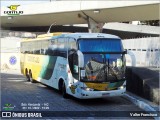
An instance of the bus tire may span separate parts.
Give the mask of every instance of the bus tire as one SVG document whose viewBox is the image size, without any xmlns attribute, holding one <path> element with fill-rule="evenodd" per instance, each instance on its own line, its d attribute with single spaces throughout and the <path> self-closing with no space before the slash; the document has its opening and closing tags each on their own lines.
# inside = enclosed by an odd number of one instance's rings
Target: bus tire
<svg viewBox="0 0 160 120">
<path fill-rule="evenodd" d="M 60 79 L 59 82 L 58 86 L 59 88 L 60 93 L 62 93 L 62 91 L 63 79 Z"/>
<path fill-rule="evenodd" d="M 27 82 L 28 81 L 30 81 L 30 78 L 28 73 L 28 69 L 26 67 L 25 72 Z"/>
<path fill-rule="evenodd" d="M 66 91 L 66 89 L 65 82 L 63 80 L 62 89 L 62 94 L 63 98 L 69 98 L 69 96 Z"/>
<path fill-rule="evenodd" d="M 29 74 L 29 78 L 31 83 L 35 83 L 35 81 L 32 77 L 32 73 L 30 69 Z"/>
</svg>

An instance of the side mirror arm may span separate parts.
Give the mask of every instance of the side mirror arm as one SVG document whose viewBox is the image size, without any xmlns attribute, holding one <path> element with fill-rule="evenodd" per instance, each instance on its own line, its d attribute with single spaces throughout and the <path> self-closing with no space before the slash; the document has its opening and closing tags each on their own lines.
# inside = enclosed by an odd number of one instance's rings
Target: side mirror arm
<svg viewBox="0 0 160 120">
<path fill-rule="evenodd" d="M 127 54 L 127 50 L 123 50 L 125 51 L 122 53 Z"/>
<path fill-rule="evenodd" d="M 85 67 L 84 66 L 84 56 L 82 52 L 78 50 L 77 52 L 78 58 L 78 66 L 81 68 Z"/>
</svg>

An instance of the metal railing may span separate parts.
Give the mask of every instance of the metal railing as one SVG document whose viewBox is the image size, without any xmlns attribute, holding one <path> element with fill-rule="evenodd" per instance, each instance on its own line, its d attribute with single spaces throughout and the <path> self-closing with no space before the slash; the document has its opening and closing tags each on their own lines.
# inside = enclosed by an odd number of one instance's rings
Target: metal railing
<svg viewBox="0 0 160 120">
<path fill-rule="evenodd" d="M 134 54 L 134 56 L 136 59 L 137 60 L 133 62 L 137 64 L 134 66 L 144 66 L 160 68 L 160 37 L 146 37 L 148 38 L 143 38 L 127 39 L 122 41 L 123 43 L 124 48 L 130 52 L 127 53 L 132 53 L 132 57 Z M 134 61 L 132 60 L 127 60 L 132 62 Z"/>
<path fill-rule="evenodd" d="M 1 38 L 8 37 L 14 37 L 27 38 L 35 38 L 37 35 L 44 34 L 44 32 L 31 32 L 17 31 L 5 30 L 1 30 L 1 37 L 0 35 Z"/>
</svg>

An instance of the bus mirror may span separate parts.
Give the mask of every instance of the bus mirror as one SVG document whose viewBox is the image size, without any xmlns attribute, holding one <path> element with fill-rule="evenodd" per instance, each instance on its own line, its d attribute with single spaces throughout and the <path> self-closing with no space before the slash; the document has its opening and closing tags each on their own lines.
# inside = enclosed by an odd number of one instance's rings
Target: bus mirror
<svg viewBox="0 0 160 120">
<path fill-rule="evenodd" d="M 84 57 L 82 52 L 78 50 L 77 52 L 78 58 L 78 65 L 80 68 L 84 67 Z"/>
<path fill-rule="evenodd" d="M 126 51 L 125 49 L 124 54 L 127 54 L 127 50 Z"/>
</svg>

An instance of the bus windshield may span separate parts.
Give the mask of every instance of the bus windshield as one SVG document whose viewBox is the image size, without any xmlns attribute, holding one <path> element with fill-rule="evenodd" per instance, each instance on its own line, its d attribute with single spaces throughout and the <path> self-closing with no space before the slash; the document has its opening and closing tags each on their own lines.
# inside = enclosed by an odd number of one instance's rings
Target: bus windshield
<svg viewBox="0 0 160 120">
<path fill-rule="evenodd" d="M 86 81 L 92 82 L 90 81 L 97 82 L 114 82 L 118 80 L 122 80 L 124 78 L 125 62 L 124 54 L 121 52 L 123 52 L 123 48 L 120 39 L 108 39 L 105 38 L 101 39 L 80 39 L 78 42 L 79 49 L 84 55 L 84 63 L 85 77 L 81 78 L 81 81 Z"/>
<path fill-rule="evenodd" d="M 122 44 L 120 39 L 111 39 L 103 38 L 100 38 L 96 39 L 80 39 L 78 40 L 79 44 L 79 49 L 83 52 L 121 52 L 123 51 Z"/>
</svg>

